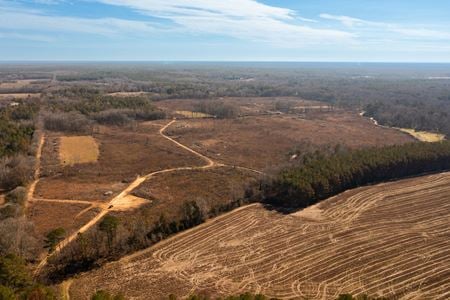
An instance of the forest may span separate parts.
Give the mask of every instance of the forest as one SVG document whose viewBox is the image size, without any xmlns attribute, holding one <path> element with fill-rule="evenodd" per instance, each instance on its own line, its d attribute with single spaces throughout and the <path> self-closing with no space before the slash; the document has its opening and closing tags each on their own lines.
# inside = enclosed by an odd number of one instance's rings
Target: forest
<svg viewBox="0 0 450 300">
<path fill-rule="evenodd" d="M 413 143 L 402 145 L 389 146 L 381 148 L 377 147 L 357 150 L 343 150 L 337 147 L 334 153 L 330 154 L 318 151 L 305 155 L 294 165 L 283 169 L 271 179 L 265 181 L 261 185 L 264 202 L 279 207 L 300 209 L 314 204 L 319 201 L 347 190 L 361 186 L 433 172 L 438 172 L 450 169 L 450 140 L 438 143 Z"/>
</svg>

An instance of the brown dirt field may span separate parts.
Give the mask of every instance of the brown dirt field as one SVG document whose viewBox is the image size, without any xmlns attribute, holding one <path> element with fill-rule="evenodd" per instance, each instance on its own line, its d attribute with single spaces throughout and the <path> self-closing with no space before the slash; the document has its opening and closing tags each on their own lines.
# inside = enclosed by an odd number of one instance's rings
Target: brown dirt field
<svg viewBox="0 0 450 300">
<path fill-rule="evenodd" d="M 98 161 L 99 152 L 99 148 L 97 143 L 93 137 L 89 136 L 73 136 L 67 137 L 65 136 L 60 138 L 60 143 L 59 152 L 60 160 L 61 164 L 66 165 L 70 165 L 86 163 L 92 163 Z"/>
<path fill-rule="evenodd" d="M 31 80 L 27 79 L 25 80 L 17 80 L 13 82 L 0 82 L 0 89 L 8 89 L 21 88 L 30 85 L 31 83 L 37 81 L 33 79 Z"/>
<path fill-rule="evenodd" d="M 211 208 L 228 203 L 234 200 L 241 198 L 244 194 L 245 185 L 253 181 L 257 178 L 257 174 L 249 171 L 234 169 L 230 167 L 219 167 L 203 170 L 187 170 L 167 173 L 158 175 L 145 182 L 131 193 L 136 196 L 146 199 L 148 204 L 140 210 L 141 214 L 145 215 L 145 220 L 151 223 L 157 220 L 162 213 L 170 220 L 178 218 L 182 206 L 185 201 L 195 200 L 200 207 L 205 213 L 209 212 Z M 133 218 L 136 212 L 130 211 L 128 212 L 113 213 L 125 222 Z"/>
<path fill-rule="evenodd" d="M 136 97 L 148 94 L 145 92 L 116 92 L 114 93 L 110 93 L 107 95 L 114 96 L 119 96 L 117 97 L 126 96 Z"/>
<path fill-rule="evenodd" d="M 35 225 L 36 231 L 42 238 L 42 243 L 46 234 L 50 231 L 56 228 L 61 227 L 66 230 L 67 235 L 76 231 L 80 227 L 94 216 L 96 211 L 94 208 L 79 215 L 83 211 L 88 209 L 91 205 L 80 203 L 54 202 L 38 201 L 34 201 L 29 204 L 29 207 L 27 213 L 28 217 Z"/>
<path fill-rule="evenodd" d="M 0 206 L 4 204 L 5 202 L 5 198 L 4 200 L 5 196 L 6 195 L 0 194 Z"/>
<path fill-rule="evenodd" d="M 356 114 L 341 112 L 319 113 L 315 114 L 306 119 L 292 115 L 270 116 L 260 116 L 223 120 L 201 119 L 181 120 L 167 130 L 168 134 L 189 147 L 222 163 L 233 165 L 238 165 L 261 170 L 274 165 L 288 161 L 290 157 L 288 153 L 301 143 L 307 141 L 317 145 L 332 144 L 342 144 L 352 148 L 356 148 L 364 146 L 376 146 L 405 143 L 416 141 L 410 136 L 394 129 L 382 128 L 374 125 L 371 121 Z"/>
<path fill-rule="evenodd" d="M 164 299 L 171 293 L 183 298 L 193 292 L 209 295 L 220 296 L 250 291 L 284 299 L 335 299 L 339 293 L 368 294 L 374 296 L 384 296 L 394 299 L 449 299 L 450 255 L 450 172 L 404 180 L 351 190 L 303 211 L 287 215 L 264 209 L 261 205 L 253 205 L 241 208 L 164 241 L 144 251 L 125 258 L 74 279 L 70 289 L 71 300 L 88 299 L 95 290 L 103 289 L 112 292 L 122 292 L 129 299 Z"/>
<path fill-rule="evenodd" d="M 40 93 L 10 93 L 8 94 L 0 94 L 0 100 L 5 99 L 24 99 L 34 97 L 39 97 L 40 95 Z"/>
<path fill-rule="evenodd" d="M 124 189 L 139 175 L 144 175 L 158 170 L 175 167 L 203 165 L 203 160 L 178 147 L 158 134 L 159 126 L 151 126 L 147 124 L 140 126 L 134 130 L 130 128 L 110 128 L 102 127 L 92 135 L 98 142 L 100 146 L 100 154 L 97 163 L 84 164 L 63 167 L 59 165 L 59 140 L 60 134 L 49 133 L 43 148 L 41 175 L 41 179 L 37 185 L 35 194 L 38 198 L 57 199 L 102 200 L 111 199 Z M 104 196 L 104 192 L 113 191 L 112 195 Z"/>
</svg>

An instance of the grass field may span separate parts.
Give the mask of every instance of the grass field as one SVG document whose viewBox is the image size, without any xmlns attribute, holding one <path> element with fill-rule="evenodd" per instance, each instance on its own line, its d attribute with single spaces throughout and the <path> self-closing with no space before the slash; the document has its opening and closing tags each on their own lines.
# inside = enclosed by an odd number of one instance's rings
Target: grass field
<svg viewBox="0 0 450 300">
<path fill-rule="evenodd" d="M 71 165 L 86 163 L 92 163 L 97 162 L 99 154 L 99 148 L 97 143 L 92 136 L 74 136 L 66 137 L 64 136 L 60 138 L 60 144 L 59 151 L 60 161 L 62 165 Z"/>
<path fill-rule="evenodd" d="M 115 196 L 139 175 L 143 175 L 155 171 L 171 167 L 201 165 L 201 160 L 186 151 L 175 146 L 170 142 L 158 135 L 159 126 L 153 126 L 147 123 L 138 128 L 112 128 L 102 127 L 93 136 L 99 145 L 99 156 L 96 164 L 79 164 L 71 166 L 60 166 L 59 161 L 59 134 L 49 134 L 43 147 L 42 168 L 42 177 L 36 188 L 37 197 L 53 199 L 106 200 Z M 106 196 L 104 194 L 110 191 L 114 193 Z"/>
<path fill-rule="evenodd" d="M 369 120 L 347 112 L 341 112 L 320 113 L 314 114 L 307 118 L 303 118 L 293 115 L 267 116 L 254 116 L 236 119 L 219 120 L 209 119 L 203 119 L 181 120 L 169 129 L 168 133 L 182 143 L 220 162 L 232 165 L 238 165 L 262 170 L 278 164 L 286 162 L 290 159 L 289 152 L 302 143 L 307 142 L 316 145 L 334 145 L 339 144 L 354 148 L 369 146 L 376 146 L 407 143 L 415 141 L 412 137 L 393 129 L 388 129 L 375 126 Z"/>
<path fill-rule="evenodd" d="M 404 132 L 409 134 L 418 140 L 424 142 L 439 142 L 445 140 L 445 135 L 441 134 L 423 131 L 417 131 L 413 129 L 407 129 L 401 128 L 400 130 Z"/>
<path fill-rule="evenodd" d="M 158 175 L 147 181 L 132 191 L 133 195 L 138 196 L 142 199 L 146 199 L 144 204 L 148 204 L 139 213 L 145 215 L 145 220 L 150 223 L 156 221 L 162 213 L 169 219 L 176 219 L 180 217 L 180 212 L 184 202 L 194 200 L 200 207 L 204 213 L 208 213 L 212 208 L 227 204 L 232 201 L 243 197 L 245 185 L 254 182 L 259 175 L 251 171 L 235 169 L 231 167 L 219 167 L 203 170 L 187 170 L 162 174 Z M 134 218 L 136 212 L 131 211 L 127 212 L 115 212 L 114 214 L 120 218 L 124 224 L 127 223 Z"/>
<path fill-rule="evenodd" d="M 181 115 L 182 117 L 189 118 L 194 118 L 192 119 L 199 118 L 209 118 L 213 117 L 211 115 L 199 112 L 189 111 L 175 111 L 176 116 L 177 115 Z"/>
<path fill-rule="evenodd" d="M 40 95 L 40 93 L 6 93 L 4 94 L 0 94 L 0 100 L 5 99 L 25 99 L 33 97 L 39 97 Z"/>
<path fill-rule="evenodd" d="M 96 209 L 87 203 L 53 202 L 41 200 L 37 200 L 30 203 L 27 213 L 28 218 L 35 224 L 36 231 L 40 238 L 39 242 L 43 244 L 44 239 L 46 234 L 52 230 L 61 227 L 65 229 L 67 234 L 73 233 L 80 227 L 93 217 L 96 213 Z"/>
<path fill-rule="evenodd" d="M 248 291 L 286 299 L 333 299 L 340 293 L 364 293 L 398 299 L 449 299 L 448 283 L 450 258 L 449 231 L 450 172 L 360 188 L 349 191 L 302 211 L 286 215 L 268 210 L 257 204 L 238 209 L 165 241 L 147 250 L 122 259 L 75 279 L 71 285 L 70 294 L 72 299 L 88 299 L 94 290 L 102 289 L 114 292 L 121 292 L 131 299 L 164 299 L 171 293 L 182 297 L 194 292 L 214 296 L 236 294 Z"/>
</svg>

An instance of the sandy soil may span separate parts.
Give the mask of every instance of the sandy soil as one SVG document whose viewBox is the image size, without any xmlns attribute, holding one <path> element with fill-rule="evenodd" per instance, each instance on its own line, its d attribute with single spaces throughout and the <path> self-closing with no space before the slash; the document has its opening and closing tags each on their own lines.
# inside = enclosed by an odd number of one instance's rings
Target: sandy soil
<svg viewBox="0 0 450 300">
<path fill-rule="evenodd" d="M 409 134 L 418 140 L 424 142 L 439 142 L 445 140 L 445 136 L 446 135 L 429 132 L 423 131 L 415 131 L 414 129 L 410 129 L 400 128 L 399 130 Z"/>
<path fill-rule="evenodd" d="M 359 293 L 405 299 L 448 299 L 449 293 L 448 285 L 450 257 L 450 201 L 450 172 L 399 181 L 349 191 L 325 201 L 312 208 L 289 215 L 285 215 L 265 209 L 259 205 L 251 205 L 234 211 L 167 240 L 149 249 L 105 266 L 75 279 L 70 289 L 71 299 L 88 299 L 94 290 L 103 289 L 113 292 L 121 291 L 129 299 L 162 299 L 173 293 L 181 298 L 193 292 L 216 296 L 242 293 L 246 291 L 257 292 L 285 299 L 334 299 L 340 293 Z"/>
<path fill-rule="evenodd" d="M 70 165 L 86 163 L 92 163 L 98 161 L 99 151 L 99 147 L 95 139 L 91 136 L 64 136 L 60 138 L 59 155 L 60 161 L 62 165 Z"/>
</svg>

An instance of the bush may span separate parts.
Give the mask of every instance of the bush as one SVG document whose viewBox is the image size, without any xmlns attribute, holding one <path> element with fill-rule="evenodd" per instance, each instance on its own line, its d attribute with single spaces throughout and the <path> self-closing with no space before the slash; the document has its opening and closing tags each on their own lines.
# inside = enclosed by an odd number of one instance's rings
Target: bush
<svg viewBox="0 0 450 300">
<path fill-rule="evenodd" d="M 118 294 L 114 296 L 107 292 L 102 290 L 98 290 L 91 298 L 91 300 L 125 300 L 124 296 L 120 294 Z"/>
<path fill-rule="evenodd" d="M 10 218 L 15 218 L 23 214 L 23 209 L 21 206 L 14 204 L 7 204 L 0 208 L 0 221 L 3 220 Z"/>
<path fill-rule="evenodd" d="M 6 194 L 5 198 L 6 202 L 11 203 L 17 204 L 21 206 L 23 206 L 25 203 L 27 199 L 27 189 L 22 186 L 20 186 L 18 187 Z"/>
<path fill-rule="evenodd" d="M 18 256 L 11 254 L 4 256 L 0 256 L 0 285 L 8 287 L 14 290 L 17 290 L 29 287 L 32 282 L 25 265 L 25 261 Z"/>
<path fill-rule="evenodd" d="M 114 110 L 108 110 L 97 113 L 92 115 L 92 118 L 96 121 L 101 124 L 111 125 L 122 126 L 130 123 L 132 120 L 129 116 L 129 114 L 133 112 L 129 110 L 112 109 Z"/>
<path fill-rule="evenodd" d="M 221 101 L 203 101 L 199 103 L 194 107 L 194 111 L 203 113 L 211 115 L 221 119 L 231 118 L 235 118 L 239 115 L 239 111 L 238 107 L 235 106 L 230 104 L 227 104 Z"/>
<path fill-rule="evenodd" d="M 4 157 L 0 159 L 0 188 L 2 189 L 11 190 L 19 186 L 24 186 L 31 180 L 33 176 L 34 162 L 34 158 L 28 157 L 20 154 L 10 157 Z"/>
<path fill-rule="evenodd" d="M 16 300 L 16 298 L 13 290 L 5 286 L 1 285 L 0 286 L 0 300 Z"/>
<path fill-rule="evenodd" d="M 64 113 L 62 112 L 55 112 L 57 113 L 48 114 L 44 116 L 44 125 L 45 129 L 52 131 L 67 132 L 73 133 L 80 132 L 87 132 L 92 129 L 92 125 L 90 120 L 85 116 L 79 113 L 75 112 Z"/>
</svg>

